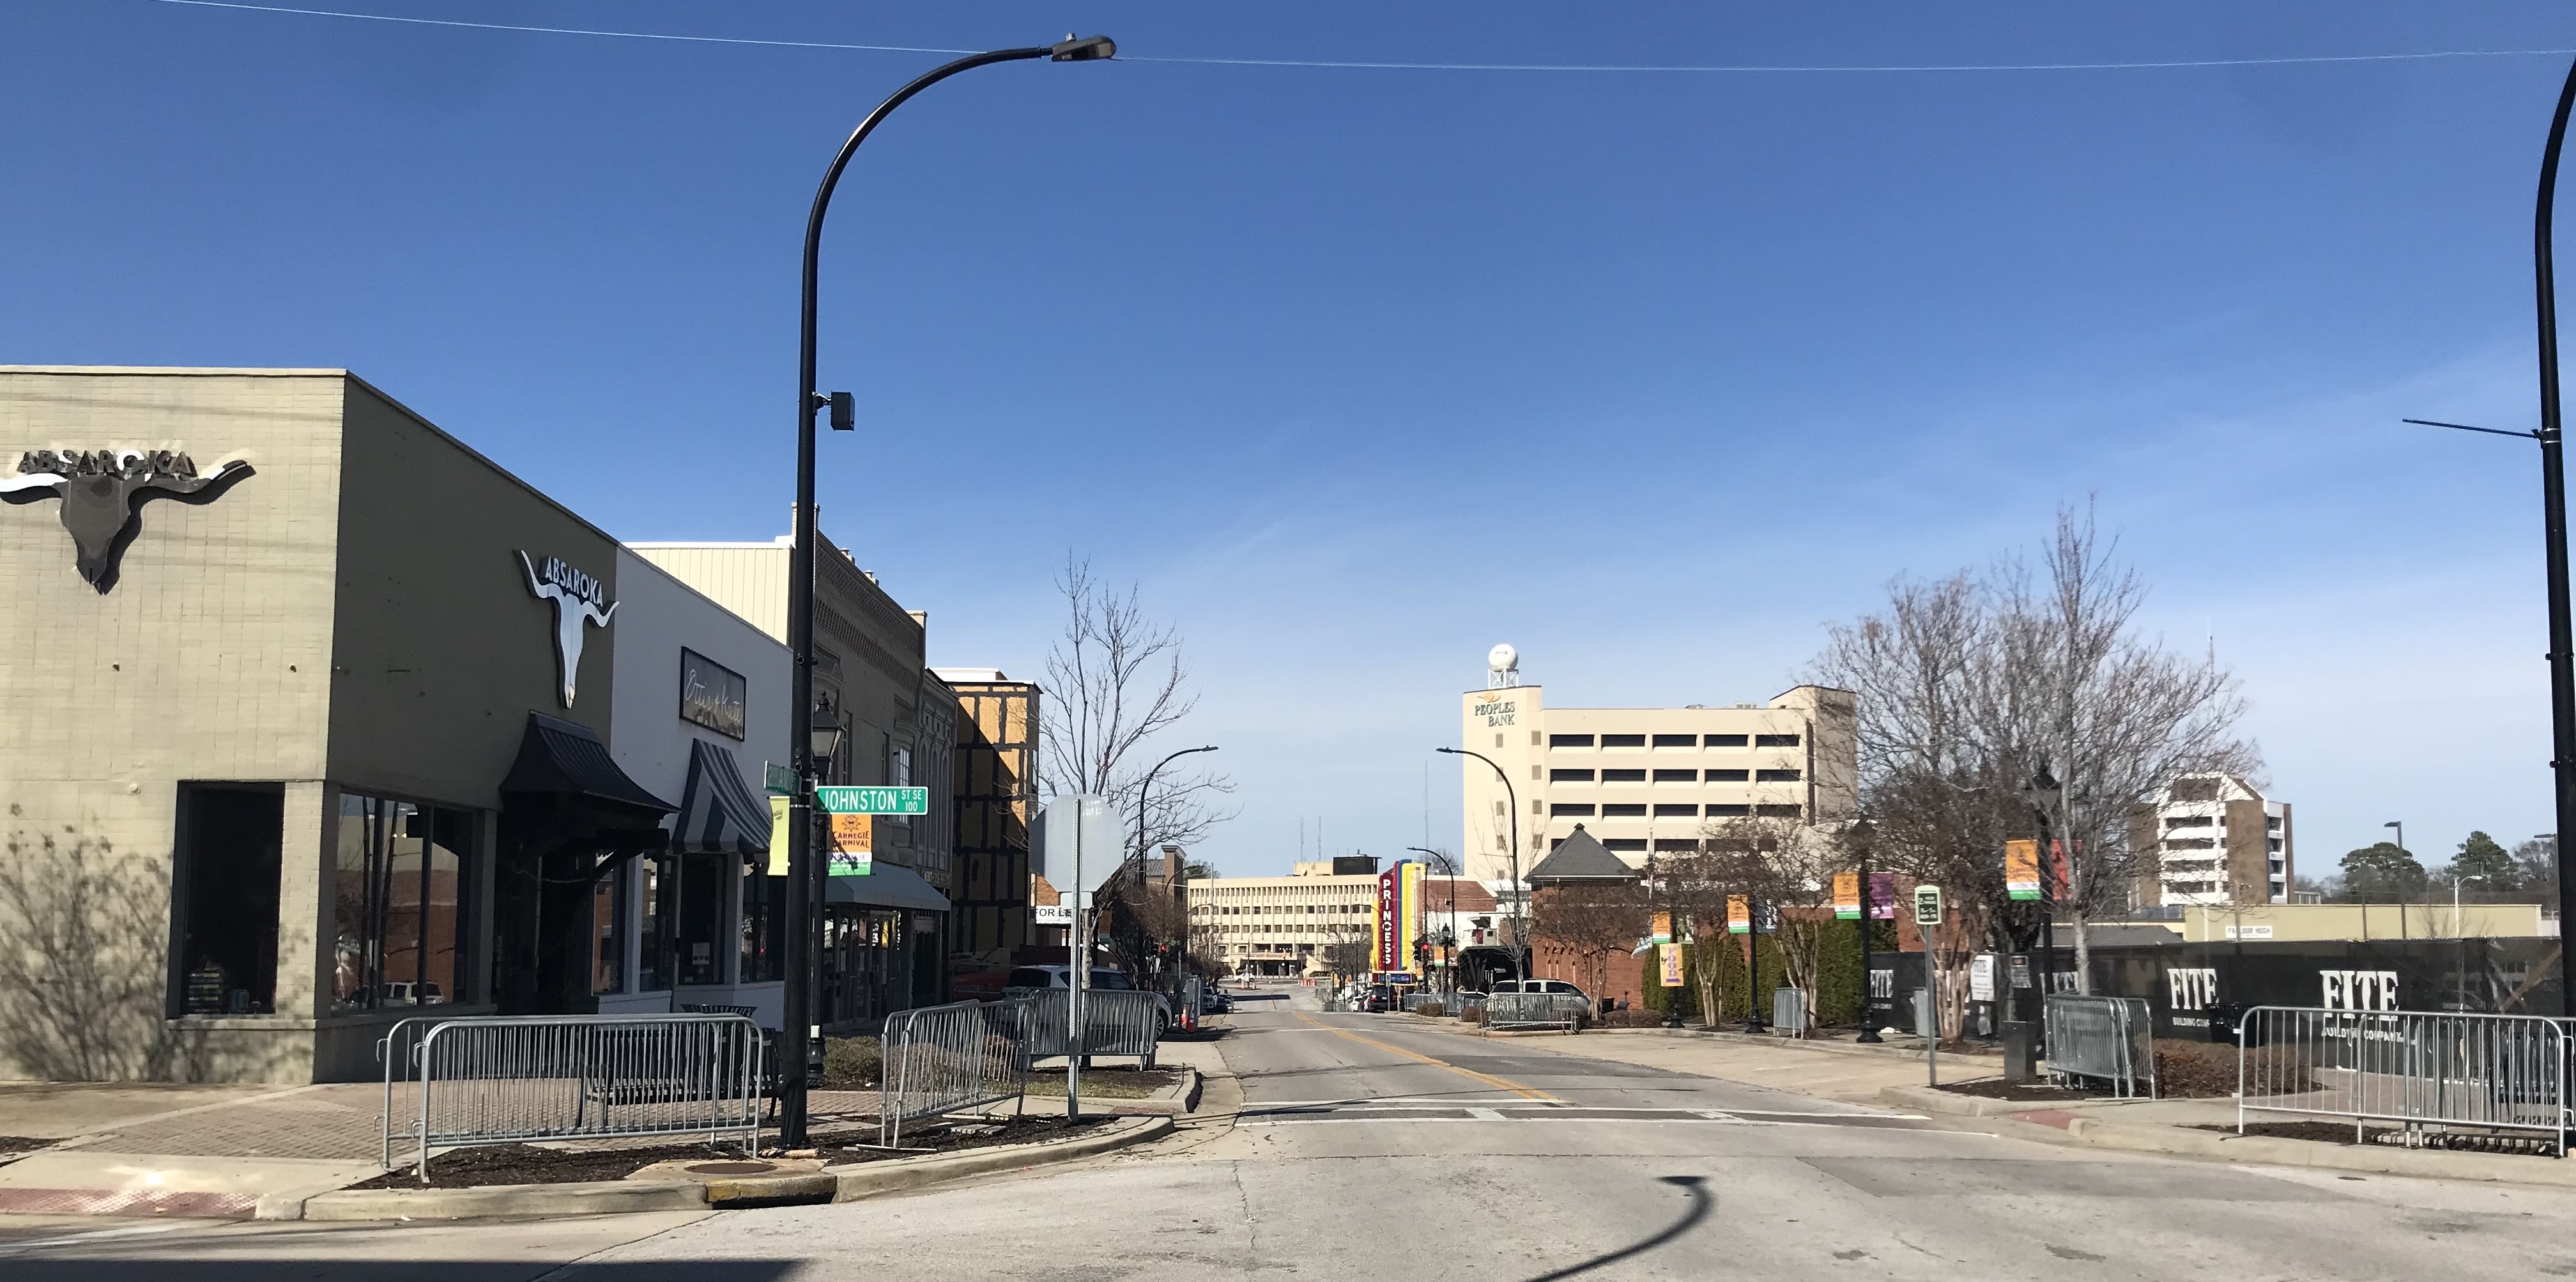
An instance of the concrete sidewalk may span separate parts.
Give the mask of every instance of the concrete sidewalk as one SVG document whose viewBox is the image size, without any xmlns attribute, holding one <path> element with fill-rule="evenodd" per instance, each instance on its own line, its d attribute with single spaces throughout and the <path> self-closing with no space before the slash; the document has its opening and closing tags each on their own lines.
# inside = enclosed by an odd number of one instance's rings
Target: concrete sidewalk
<svg viewBox="0 0 2576 1282">
<path fill-rule="evenodd" d="M 0 1213 L 247 1217 L 380 1174 L 386 1093 L 379 1082 L 275 1086 L 214 1086 L 143 1083 L 0 1083 L 0 1138 L 0 1171 Z M 876 1117 L 876 1092 L 816 1091 L 810 1099 L 815 1122 Z M 392 1104 L 398 1120 L 418 1105 L 406 1087 L 397 1084 Z"/>
<path fill-rule="evenodd" d="M 1598 1030 L 1537 1041 L 1551 1051 L 1644 1065 L 1853 1103 L 1885 1106 L 1938 1115 L 1989 1133 L 2040 1142 L 2213 1160 L 2455 1180 L 2576 1187 L 2576 1162 L 2543 1157 L 2353 1145 L 2232 1133 L 2238 1114 L 2233 1098 L 2126 1100 L 2007 1101 L 1929 1089 L 1919 1050 L 1663 1030 Z M 1942 1054 L 1939 1079 L 1946 1085 L 1996 1077 L 2000 1066 L 1994 1059 Z"/>
</svg>

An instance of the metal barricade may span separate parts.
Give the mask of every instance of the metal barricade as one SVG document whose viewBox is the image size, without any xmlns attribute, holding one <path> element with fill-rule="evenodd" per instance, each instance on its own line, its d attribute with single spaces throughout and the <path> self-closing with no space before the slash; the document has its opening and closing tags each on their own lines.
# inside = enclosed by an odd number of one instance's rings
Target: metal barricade
<svg viewBox="0 0 2576 1282">
<path fill-rule="evenodd" d="M 1796 987 L 1775 987 L 1771 1025 L 1774 1032 L 1796 1037 L 1806 1037 L 1808 1030 L 1807 1006 L 1804 990 Z"/>
<path fill-rule="evenodd" d="M 382 1165 L 393 1169 L 397 1080 L 410 1087 L 415 1100 L 405 1129 L 424 1181 L 430 1150 L 528 1141 L 704 1133 L 711 1144 L 731 1133 L 757 1152 L 763 1105 L 763 1034 L 753 1020 L 737 1015 L 678 1014 L 615 1016 L 481 1017 L 399 1022 L 378 1045 L 387 1076 Z"/>
<path fill-rule="evenodd" d="M 2315 1114 L 2353 1118 L 2356 1142 L 2369 1119 L 2401 1123 L 2410 1146 L 2441 1134 L 2448 1143 L 2450 1127 L 2541 1132 L 2553 1137 L 2558 1156 L 2566 1156 L 2570 1122 L 2569 1022 L 2536 1016 L 2255 1006 L 2247 1009 L 2239 1023 L 2238 1127 L 2242 1134 L 2247 1112 Z"/>
<path fill-rule="evenodd" d="M 1157 994 L 1139 991 L 1086 989 L 1083 995 L 1085 1032 L 1083 1053 L 1092 1056 L 1136 1056 L 1143 1068 L 1152 1068 L 1166 1016 Z M 1036 991 L 1032 1030 L 1029 1037 L 1031 1058 L 1038 1059 L 1067 1055 L 1070 1042 L 1069 990 L 1050 988 Z"/>
<path fill-rule="evenodd" d="M 1033 997 L 989 1002 L 968 1001 L 900 1011 L 887 1017 L 881 1035 L 883 1060 L 880 1105 L 881 1144 L 898 1149 L 903 1122 L 1011 1099 L 1024 1099 L 1032 1026 L 1040 1005 Z"/>
<path fill-rule="evenodd" d="M 2048 1071 L 2059 1078 L 2080 1077 L 2110 1082 L 2117 1097 L 2156 1096 L 2151 1015 L 2146 999 L 2054 993 L 2047 996 L 2043 1010 Z"/>
<path fill-rule="evenodd" d="M 1549 1028 L 1572 1031 L 1580 1027 L 1588 1009 L 1588 1000 L 1576 994 L 1497 992 L 1487 996 L 1485 1022 L 1487 1027 L 1497 1032 Z"/>
</svg>

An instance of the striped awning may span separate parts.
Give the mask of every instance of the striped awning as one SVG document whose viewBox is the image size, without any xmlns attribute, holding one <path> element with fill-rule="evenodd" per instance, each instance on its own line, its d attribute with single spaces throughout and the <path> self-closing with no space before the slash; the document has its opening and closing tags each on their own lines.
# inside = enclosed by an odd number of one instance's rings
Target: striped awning
<svg viewBox="0 0 2576 1282">
<path fill-rule="evenodd" d="M 679 853 L 709 853 L 754 856 L 768 851 L 771 825 L 770 808 L 753 794 L 730 750 L 693 738 L 691 759 L 671 847 Z"/>
</svg>

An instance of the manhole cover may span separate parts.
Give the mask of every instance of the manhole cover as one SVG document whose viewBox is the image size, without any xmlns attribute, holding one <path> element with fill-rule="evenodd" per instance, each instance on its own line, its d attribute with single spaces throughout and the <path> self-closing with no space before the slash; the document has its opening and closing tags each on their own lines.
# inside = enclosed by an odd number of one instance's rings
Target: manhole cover
<svg viewBox="0 0 2576 1282">
<path fill-rule="evenodd" d="M 775 1164 L 755 1161 L 713 1162 L 697 1164 L 685 1168 L 687 1172 L 695 1174 L 733 1176 L 771 1173 L 779 1169 Z"/>
</svg>

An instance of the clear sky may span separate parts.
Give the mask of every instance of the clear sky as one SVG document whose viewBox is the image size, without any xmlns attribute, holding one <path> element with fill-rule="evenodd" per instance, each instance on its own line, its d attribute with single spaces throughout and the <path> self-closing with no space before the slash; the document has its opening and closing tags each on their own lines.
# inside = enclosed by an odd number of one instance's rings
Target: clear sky
<svg viewBox="0 0 2576 1282">
<path fill-rule="evenodd" d="M 1173 744 L 1220 743 L 1242 812 L 1205 849 L 1229 873 L 1281 872 L 1319 816 L 1330 848 L 1390 853 L 1424 839 L 1425 765 L 1500 640 L 1559 705 L 1723 703 L 1768 698 L 1895 575 L 1940 573 L 2038 538 L 2057 503 L 2088 497 L 2155 585 L 2151 627 L 2235 665 L 2308 872 L 2400 820 L 2430 865 L 2478 827 L 2509 843 L 2551 826 L 2536 453 L 2526 444 L 2398 425 L 2404 415 L 2524 428 L 2534 423 L 2530 197 L 2564 55 L 2123 69 L 1625 72 L 1254 66 L 1150 59 L 1784 67 L 2122 63 L 2576 48 L 2576 18 L 2564 4 L 1728 5 L 677 4 L 638 0 L 303 0 L 304 8 L 746 39 L 973 49 L 1110 33 L 1130 62 L 996 67 L 934 89 L 880 131 L 843 186 L 826 245 L 822 379 L 857 392 L 862 431 L 825 442 L 824 522 L 907 606 L 929 610 L 935 661 L 1036 675 L 1060 614 L 1049 575 L 1074 550 L 1184 629 L 1205 702 Z M 0 362 L 350 367 L 622 537 L 768 539 L 787 526 L 798 249 L 812 187 L 841 137 L 876 100 L 941 55 L 464 29 L 129 0 L 16 0 L 0 62 Z M 1431 840 L 1458 843 L 1456 765 L 1428 770 Z"/>
</svg>

